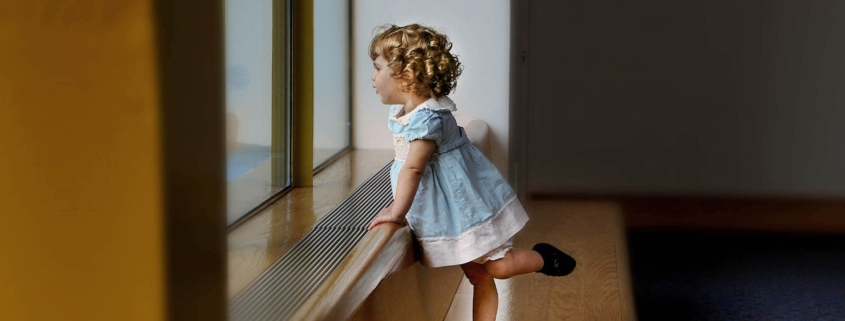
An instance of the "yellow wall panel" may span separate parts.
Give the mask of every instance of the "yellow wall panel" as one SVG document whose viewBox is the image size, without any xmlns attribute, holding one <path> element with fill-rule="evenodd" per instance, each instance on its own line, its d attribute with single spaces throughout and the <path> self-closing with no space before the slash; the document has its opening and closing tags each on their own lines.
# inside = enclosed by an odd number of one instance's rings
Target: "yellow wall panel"
<svg viewBox="0 0 845 321">
<path fill-rule="evenodd" d="M 50 1 L 6 1 L 0 7 L 0 140 L 0 251 L 0 320 L 159 320 L 164 318 L 165 304 L 163 257 L 162 185 L 160 175 L 160 137 L 152 0 L 122 0 Z"/>
</svg>

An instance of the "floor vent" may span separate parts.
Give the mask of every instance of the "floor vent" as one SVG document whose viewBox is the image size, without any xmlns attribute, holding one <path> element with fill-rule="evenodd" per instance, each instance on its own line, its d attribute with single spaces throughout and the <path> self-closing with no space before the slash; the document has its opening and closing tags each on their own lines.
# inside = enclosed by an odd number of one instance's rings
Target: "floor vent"
<svg viewBox="0 0 845 321">
<path fill-rule="evenodd" d="M 286 320 L 295 312 L 322 283 L 350 252 L 366 233 L 366 227 L 381 209 L 389 205 L 392 198 L 389 174 L 392 161 L 356 190 L 336 208 L 329 213 L 283 256 L 241 293 L 231 301 L 228 307 L 230 321 Z"/>
</svg>

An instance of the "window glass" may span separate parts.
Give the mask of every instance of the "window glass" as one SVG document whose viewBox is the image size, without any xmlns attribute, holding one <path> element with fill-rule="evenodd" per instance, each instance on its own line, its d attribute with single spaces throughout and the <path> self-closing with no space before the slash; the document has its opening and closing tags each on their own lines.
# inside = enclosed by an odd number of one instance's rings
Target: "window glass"
<svg viewBox="0 0 845 321">
<path fill-rule="evenodd" d="M 225 0 L 226 130 L 228 213 L 227 221 L 230 225 L 235 222 L 289 185 L 288 170 L 290 161 L 287 156 L 288 136 L 286 58 L 286 30 L 282 8 L 274 8 L 274 0 Z M 285 1 L 276 1 L 277 5 L 284 6 Z M 274 13 L 278 25 L 274 26 Z"/>
<path fill-rule="evenodd" d="M 315 168 L 322 164 L 350 145 L 350 48 L 349 0 L 314 0 L 314 112 L 314 152 L 313 159 Z"/>
</svg>

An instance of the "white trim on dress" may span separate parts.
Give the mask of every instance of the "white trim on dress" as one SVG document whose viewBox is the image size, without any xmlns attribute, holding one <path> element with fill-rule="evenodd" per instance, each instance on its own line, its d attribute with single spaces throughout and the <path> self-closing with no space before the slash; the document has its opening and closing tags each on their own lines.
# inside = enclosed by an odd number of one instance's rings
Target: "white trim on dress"
<svg viewBox="0 0 845 321">
<path fill-rule="evenodd" d="M 437 99 L 431 98 L 422 103 L 416 107 L 410 112 L 399 117 L 399 113 L 404 109 L 401 107 L 396 108 L 392 115 L 388 118 L 398 122 L 403 125 L 408 125 L 410 116 L 417 112 L 419 110 L 423 108 L 427 108 L 433 111 L 437 111 L 446 109 L 452 111 L 452 112 L 457 111 L 456 104 L 448 96 L 444 96 Z"/>
<path fill-rule="evenodd" d="M 457 236 L 443 237 L 417 238 L 422 248 L 422 264 L 429 267 L 436 267 L 454 265 L 458 265 L 475 260 L 500 246 L 512 238 L 528 221 L 528 217 L 520 203 L 514 195 L 502 208 L 497 214 L 483 223 Z"/>
</svg>

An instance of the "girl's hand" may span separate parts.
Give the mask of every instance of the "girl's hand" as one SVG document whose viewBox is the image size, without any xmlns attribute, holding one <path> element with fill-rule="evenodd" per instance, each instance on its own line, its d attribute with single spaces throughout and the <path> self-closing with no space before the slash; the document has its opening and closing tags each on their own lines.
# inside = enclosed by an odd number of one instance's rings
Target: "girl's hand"
<svg viewBox="0 0 845 321">
<path fill-rule="evenodd" d="M 392 206 L 382 209 L 380 213 L 375 217 L 367 229 L 370 230 L 376 226 L 382 223 L 393 223 L 402 226 L 406 226 L 407 222 L 404 215 L 398 215 L 392 211 Z"/>
</svg>

